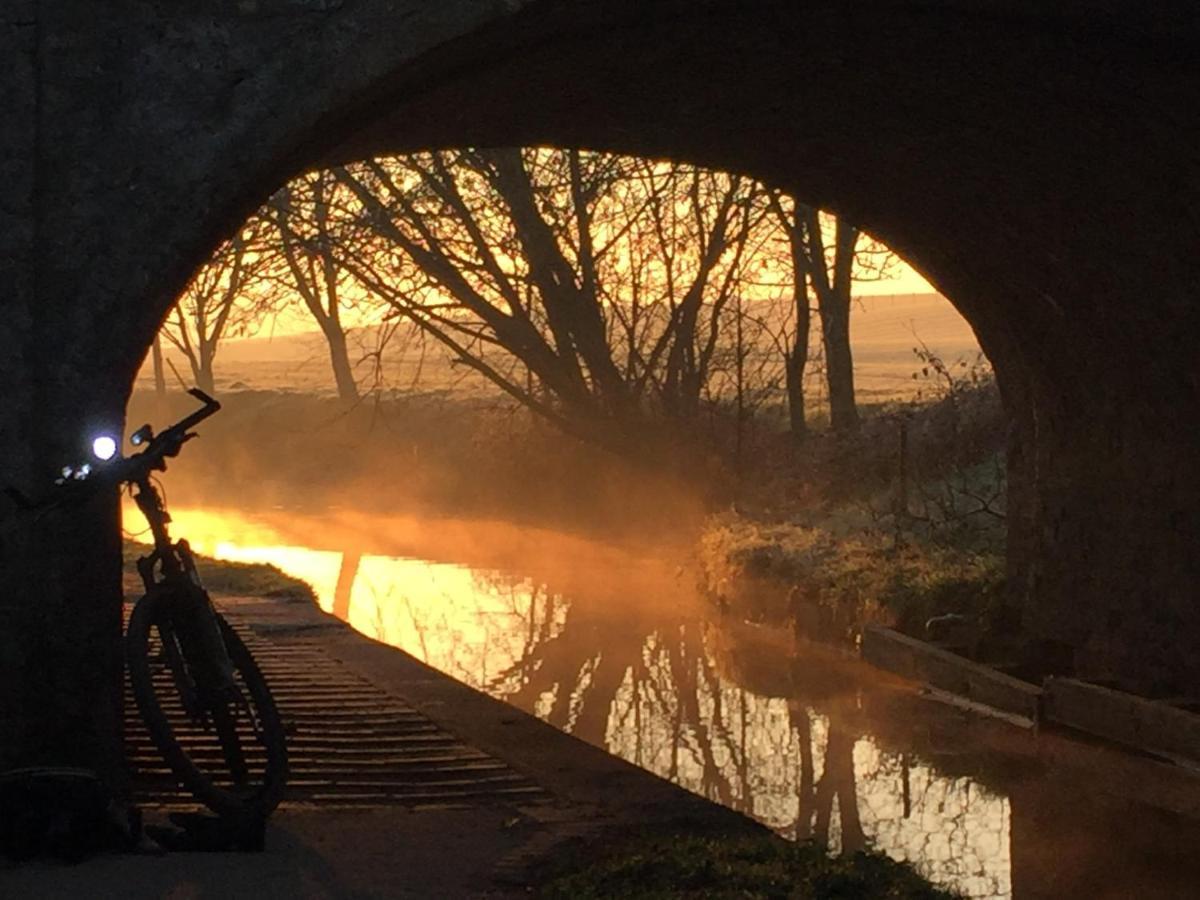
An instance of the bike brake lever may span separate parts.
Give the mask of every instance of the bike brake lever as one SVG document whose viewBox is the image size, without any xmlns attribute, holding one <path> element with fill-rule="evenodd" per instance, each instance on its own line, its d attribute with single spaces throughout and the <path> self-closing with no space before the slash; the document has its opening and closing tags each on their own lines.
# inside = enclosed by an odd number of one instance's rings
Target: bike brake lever
<svg viewBox="0 0 1200 900">
<path fill-rule="evenodd" d="M 177 457 L 184 443 L 198 436 L 197 432 L 190 432 L 183 435 L 173 442 L 171 446 L 163 451 L 163 457 Z"/>
</svg>

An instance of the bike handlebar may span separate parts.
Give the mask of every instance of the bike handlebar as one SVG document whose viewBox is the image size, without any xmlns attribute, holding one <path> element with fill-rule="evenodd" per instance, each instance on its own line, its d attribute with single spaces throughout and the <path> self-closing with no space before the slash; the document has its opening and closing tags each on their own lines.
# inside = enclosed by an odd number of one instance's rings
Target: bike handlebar
<svg viewBox="0 0 1200 900">
<path fill-rule="evenodd" d="M 194 412 L 169 428 L 168 432 L 177 430 L 181 432 L 185 432 L 192 427 L 220 410 L 222 404 L 198 388 L 192 388 L 187 392 L 205 404 L 201 409 Z"/>
<path fill-rule="evenodd" d="M 148 477 L 152 471 L 165 469 L 165 457 L 177 455 L 182 444 L 195 435 L 188 432 L 191 428 L 220 410 L 222 404 L 196 387 L 187 392 L 200 400 L 204 405 L 151 439 L 145 450 L 130 457 L 119 458 L 113 462 L 96 470 L 95 476 L 84 481 L 66 480 L 68 494 L 40 501 L 33 500 L 11 485 L 3 487 L 2 493 L 9 497 L 19 510 L 28 511 L 49 509 L 91 494 L 99 484 L 135 483 Z"/>
<path fill-rule="evenodd" d="M 165 468 L 164 459 L 169 456 L 175 456 L 184 442 L 194 435 L 188 433 L 191 428 L 220 410 L 221 404 L 198 388 L 191 388 L 188 393 L 202 401 L 204 406 L 153 437 L 145 450 L 121 461 L 121 467 L 116 474 L 119 481 L 135 481 L 149 474 L 151 470 Z"/>
</svg>

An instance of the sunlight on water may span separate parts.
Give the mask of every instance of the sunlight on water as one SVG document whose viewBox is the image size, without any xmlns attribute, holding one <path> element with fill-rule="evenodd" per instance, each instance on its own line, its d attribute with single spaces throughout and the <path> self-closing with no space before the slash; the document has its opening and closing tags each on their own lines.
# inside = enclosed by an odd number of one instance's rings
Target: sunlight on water
<svg viewBox="0 0 1200 900">
<path fill-rule="evenodd" d="M 409 559 L 367 557 L 362 560 L 350 599 L 347 620 L 358 631 L 404 650 L 460 680 L 477 687 L 487 688 L 495 678 L 514 667 L 527 651 L 531 638 L 523 624 L 537 617 L 538 590 L 527 580 L 508 583 L 479 579 L 472 570 L 456 565 Z M 549 624 L 550 637 L 557 631 L 553 623 Z"/>
<path fill-rule="evenodd" d="M 903 746 L 892 746 L 871 733 L 871 720 L 859 689 L 839 692 L 820 685 L 810 702 L 811 674 L 794 683 L 785 678 L 769 697 L 738 684 L 744 656 L 763 652 L 701 619 L 693 609 L 660 603 L 658 597 L 633 597 L 621 580 L 645 561 L 613 567 L 610 548 L 591 560 L 572 547 L 572 573 L 539 578 L 538 558 L 529 556 L 529 574 L 436 561 L 332 548 L 360 543 L 317 521 L 299 522 L 295 515 L 173 509 L 174 531 L 201 553 L 232 561 L 269 563 L 312 584 L 322 608 L 346 620 L 360 632 L 404 650 L 457 679 L 488 692 L 685 787 L 752 816 L 792 839 L 816 838 L 846 851 L 870 844 L 918 865 L 931 879 L 979 898 L 1011 898 L 1010 801 L 969 778 L 944 776 Z M 390 524 L 383 518 L 365 528 L 378 544 Z M 665 574 L 657 584 L 677 584 L 678 572 Z M 784 672 L 790 663 L 782 657 L 769 668 Z M 552 578 L 570 585 L 569 595 Z"/>
</svg>

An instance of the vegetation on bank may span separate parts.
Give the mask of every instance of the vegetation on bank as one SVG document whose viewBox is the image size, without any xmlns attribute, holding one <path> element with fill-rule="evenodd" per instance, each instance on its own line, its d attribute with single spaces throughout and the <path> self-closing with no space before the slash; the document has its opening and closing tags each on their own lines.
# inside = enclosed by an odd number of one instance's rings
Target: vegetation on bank
<svg viewBox="0 0 1200 900">
<path fill-rule="evenodd" d="M 959 896 L 931 886 L 912 867 L 875 852 L 862 852 L 835 858 L 813 843 L 793 844 L 769 835 L 728 837 L 680 835 L 650 835 L 627 840 L 597 852 L 592 846 L 561 864 L 540 887 L 537 896 L 575 900 L 616 897 L 629 898 L 801 898 L 809 900 L 945 900 Z"/>
<path fill-rule="evenodd" d="M 813 638 L 850 640 L 868 622 L 892 624 L 910 633 L 919 633 L 929 618 L 950 613 L 976 615 L 989 622 L 1003 614 L 1004 561 L 1000 554 L 968 552 L 951 546 L 917 543 L 896 544 L 889 534 L 867 529 L 855 535 L 839 534 L 831 528 L 791 523 L 767 524 L 724 513 L 711 519 L 700 539 L 699 556 L 705 585 L 724 607 L 751 620 L 777 625 L 794 623 Z"/>
<path fill-rule="evenodd" d="M 377 388 L 385 375 L 385 358 L 412 357 L 419 378 L 427 357 L 445 361 L 560 428 L 599 445 L 623 447 L 665 424 L 695 429 L 714 404 L 737 405 L 739 418 L 769 399 L 787 406 L 789 428 L 798 435 L 807 429 L 806 379 L 819 337 L 830 414 L 835 429 L 857 424 L 849 325 L 853 282 L 891 277 L 901 266 L 891 251 L 852 225 L 752 178 L 680 164 L 569 148 L 466 148 L 383 157 L 306 173 L 283 186 L 221 244 L 189 283 L 160 332 L 203 390 L 214 390 L 216 356 L 226 338 L 261 331 L 280 314 L 305 317 L 324 335 L 339 397 L 352 402 L 363 396 L 363 363 Z M 167 381 L 161 339 L 151 355 L 157 385 Z M 355 350 L 349 326 L 362 324 L 369 343 Z"/>
<path fill-rule="evenodd" d="M 733 508 L 709 517 L 697 548 L 704 585 L 722 607 L 753 621 L 794 627 L 819 639 L 852 639 L 866 622 L 883 622 L 920 636 L 929 618 L 952 613 L 970 618 L 981 634 L 998 634 L 1010 629 L 1004 586 L 1005 519 L 1004 416 L 994 382 L 972 369 L 965 378 L 944 377 L 935 402 L 898 408 L 866 420 L 857 433 L 811 440 L 781 463 L 762 462 Z"/>
<path fill-rule="evenodd" d="M 310 584 L 285 573 L 273 565 L 256 563 L 244 563 L 212 559 L 198 554 L 196 560 L 198 572 L 206 588 L 213 593 L 275 598 L 316 603 L 316 599 Z M 146 545 L 126 539 L 123 549 L 127 593 L 140 592 L 141 583 L 136 571 L 136 560 L 151 549 Z"/>
</svg>

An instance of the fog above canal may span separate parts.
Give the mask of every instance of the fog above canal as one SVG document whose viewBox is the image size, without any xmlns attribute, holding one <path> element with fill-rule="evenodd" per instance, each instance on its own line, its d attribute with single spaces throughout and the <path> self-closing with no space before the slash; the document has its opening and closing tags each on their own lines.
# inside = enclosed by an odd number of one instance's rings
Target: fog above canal
<svg viewBox="0 0 1200 900">
<path fill-rule="evenodd" d="M 973 897 L 1010 897 L 1009 801 L 1002 794 L 973 779 L 940 774 L 935 766 L 880 742 L 872 733 L 873 706 L 841 659 L 833 652 L 797 666 L 785 635 L 722 619 L 698 593 L 684 547 L 661 547 L 652 554 L 577 536 L 495 522 L 371 516 L 335 509 L 313 516 L 281 511 L 205 510 L 174 505 L 172 527 L 199 551 L 225 560 L 270 563 L 312 585 L 322 607 L 371 637 L 400 648 L 446 673 L 688 788 L 753 816 L 793 839 L 813 837 L 851 851 L 869 841 L 897 857 L 917 861 L 939 882 L 957 886 Z"/>
<path fill-rule="evenodd" d="M 825 840 L 835 852 L 869 845 L 916 864 L 934 881 L 979 898 L 1168 896 L 1194 874 L 1186 848 L 1198 837 L 1195 821 L 1141 803 L 1171 807 L 1172 783 L 1140 782 L 1138 771 L 1061 738 L 1039 735 L 919 698 L 910 687 L 864 671 L 841 654 L 722 614 L 698 591 L 687 544 L 607 541 L 497 521 L 364 514 L 339 507 L 316 511 L 188 507 L 185 498 L 172 504 L 173 530 L 202 553 L 230 561 L 270 563 L 312 585 L 321 606 L 364 634 L 399 648 L 456 678 L 687 788 L 754 817 L 789 838 Z M 127 528 L 138 520 L 126 509 Z"/>
</svg>

